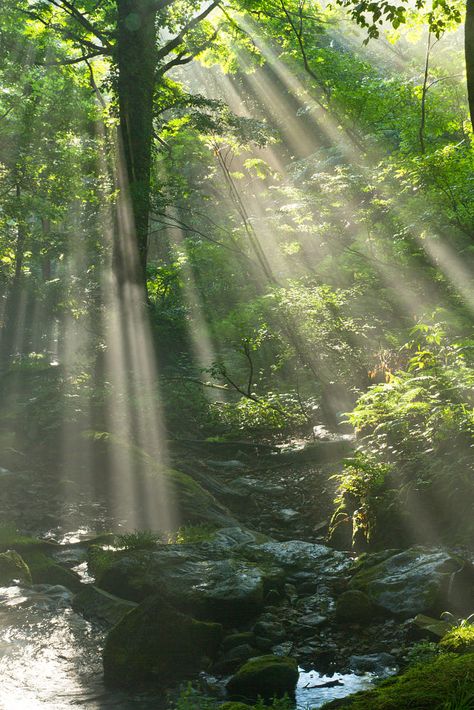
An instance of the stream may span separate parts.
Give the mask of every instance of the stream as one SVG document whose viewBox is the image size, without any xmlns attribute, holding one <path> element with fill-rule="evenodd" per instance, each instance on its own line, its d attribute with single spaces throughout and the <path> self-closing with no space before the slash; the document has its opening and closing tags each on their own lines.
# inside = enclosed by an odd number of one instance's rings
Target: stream
<svg viewBox="0 0 474 710">
<path fill-rule="evenodd" d="M 103 684 L 101 655 L 105 634 L 103 629 L 74 612 L 71 606 L 72 593 L 60 586 L 34 584 L 29 587 L 12 586 L 0 589 L 0 707 L 4 710 L 59 710 L 81 706 L 90 710 L 135 708 L 164 710 L 169 706 L 162 696 L 152 692 L 133 694 L 109 689 Z M 54 479 L 41 480 L 22 474 L 16 478 L 10 476 L 0 511 L 2 519 L 13 520 L 20 530 L 64 544 L 64 552 L 58 550 L 54 556 L 56 560 L 77 571 L 85 582 L 92 582 L 81 559 L 81 547 L 70 546 L 104 531 L 127 529 L 127 519 L 115 520 L 104 499 L 95 499 L 93 490 L 85 490 L 68 500 L 58 494 Z M 319 707 L 326 702 L 366 688 L 374 681 L 374 674 L 336 674 L 326 676 L 306 667 L 301 669 L 296 695 L 296 710 Z"/>
</svg>

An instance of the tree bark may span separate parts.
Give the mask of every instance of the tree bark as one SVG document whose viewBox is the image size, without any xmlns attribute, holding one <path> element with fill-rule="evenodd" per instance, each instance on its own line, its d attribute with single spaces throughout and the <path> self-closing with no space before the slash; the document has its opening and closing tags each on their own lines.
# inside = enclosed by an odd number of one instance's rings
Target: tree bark
<svg viewBox="0 0 474 710">
<path fill-rule="evenodd" d="M 131 215 L 118 215 L 125 238 L 136 242 L 136 254 L 131 263 L 130 245 L 119 244 L 118 252 L 114 256 L 119 278 L 135 280 L 145 284 L 148 246 L 152 138 L 153 130 L 153 101 L 157 59 L 155 22 L 157 13 L 156 0 L 116 0 L 118 13 L 118 24 L 115 62 L 118 70 L 117 85 L 120 125 L 120 148 L 125 170 L 119 169 L 125 177 L 126 184 L 121 186 L 126 193 L 122 199 L 129 201 Z M 129 226 L 123 224 L 124 217 L 128 217 Z"/>
<path fill-rule="evenodd" d="M 465 47 L 466 69 L 467 81 L 468 99 L 471 121 L 474 129 L 474 0 L 467 0 L 466 5 L 465 32 Z"/>
</svg>

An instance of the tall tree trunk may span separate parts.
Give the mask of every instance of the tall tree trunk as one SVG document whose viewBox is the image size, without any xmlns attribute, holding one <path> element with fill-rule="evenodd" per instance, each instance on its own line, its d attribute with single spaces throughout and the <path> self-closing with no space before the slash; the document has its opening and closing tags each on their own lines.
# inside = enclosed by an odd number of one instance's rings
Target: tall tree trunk
<svg viewBox="0 0 474 710">
<path fill-rule="evenodd" d="M 474 0 L 467 0 L 466 5 L 465 32 L 465 48 L 466 68 L 467 80 L 468 98 L 471 122 L 474 128 Z"/>
<path fill-rule="evenodd" d="M 131 257 L 122 244 L 121 253 L 116 258 L 119 275 L 123 278 L 135 278 L 144 283 L 147 259 L 150 192 L 151 157 L 153 124 L 153 97 L 157 62 L 156 49 L 156 0 L 116 0 L 118 12 L 118 30 L 115 59 L 118 70 L 117 82 L 120 122 L 121 149 L 124 160 L 127 186 L 133 219 L 131 230 L 135 234 L 131 237 L 136 240 L 138 262 L 135 269 L 130 263 L 123 262 Z"/>
<path fill-rule="evenodd" d="M 21 189 L 19 184 L 16 185 L 16 196 L 18 203 L 18 213 L 17 232 L 15 248 L 15 267 L 13 277 L 6 301 L 5 307 L 3 327 L 0 332 L 0 367 L 6 367 L 13 352 L 19 325 L 18 320 L 22 291 L 22 272 L 26 237 L 24 224 L 22 220 L 20 203 L 21 199 Z"/>
</svg>

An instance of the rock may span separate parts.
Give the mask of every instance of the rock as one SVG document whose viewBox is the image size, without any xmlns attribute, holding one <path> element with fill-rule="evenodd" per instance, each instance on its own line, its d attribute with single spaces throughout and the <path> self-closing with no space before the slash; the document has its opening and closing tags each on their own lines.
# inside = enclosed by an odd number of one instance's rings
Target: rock
<svg viewBox="0 0 474 710">
<path fill-rule="evenodd" d="M 354 655 L 349 658 L 349 666 L 351 670 L 357 673 L 373 673 L 379 676 L 385 676 L 394 674 L 398 669 L 396 660 L 391 654 L 385 653 L 380 653 L 376 654 Z"/>
<path fill-rule="evenodd" d="M 74 592 L 79 592 L 83 586 L 80 577 L 73 571 L 58 564 L 47 555 L 38 550 L 33 549 L 23 551 L 23 556 L 30 570 L 33 583 L 38 584 L 43 584 L 58 585 L 66 587 Z"/>
<path fill-rule="evenodd" d="M 228 635 L 224 638 L 223 645 L 223 649 L 226 651 L 243 644 L 247 644 L 252 645 L 255 640 L 255 636 L 253 632 L 243 632 L 241 633 L 236 633 Z"/>
<path fill-rule="evenodd" d="M 219 526 L 235 525 L 235 520 L 231 514 L 224 506 L 189 475 L 176 470 L 167 470 L 162 474 L 170 499 L 176 504 L 178 518 L 182 524 L 189 524 L 210 523 Z"/>
<path fill-rule="evenodd" d="M 276 645 L 272 647 L 272 654 L 278 656 L 287 656 L 292 650 L 294 645 L 292 641 L 287 641 Z"/>
<path fill-rule="evenodd" d="M 262 494 L 271 496 L 285 493 L 286 491 L 284 486 L 260 480 L 260 479 L 247 476 L 241 476 L 232 481 L 231 487 L 239 492 L 250 494 Z"/>
<path fill-rule="evenodd" d="M 258 655 L 258 651 L 253 647 L 247 644 L 243 644 L 243 645 L 235 647 L 228 651 L 220 661 L 213 666 L 213 671 L 220 674 L 227 674 L 232 671 L 237 667 L 250 658 Z"/>
<path fill-rule="evenodd" d="M 321 440 L 306 445 L 298 449 L 288 449 L 282 452 L 278 457 L 278 461 L 287 461 L 289 465 L 309 463 L 322 463 L 344 458 L 350 453 L 354 445 L 353 437 L 336 436 L 334 439 L 325 441 Z"/>
<path fill-rule="evenodd" d="M 239 702 L 235 702 L 231 701 L 232 702 L 227 702 L 222 705 L 221 705 L 219 710 L 252 710 L 252 706 L 250 706 L 247 704 Z"/>
<path fill-rule="evenodd" d="M 214 468 L 221 468 L 231 470 L 240 470 L 248 468 L 242 461 L 236 459 L 226 460 L 228 461 L 223 461 L 208 459 L 207 462 L 208 465 Z"/>
<path fill-rule="evenodd" d="M 110 625 L 115 625 L 122 619 L 124 615 L 136 607 L 136 603 L 121 599 L 93 585 L 85 585 L 81 592 L 75 595 L 72 602 L 73 609 L 77 612 L 82 614 L 86 618 L 92 620 L 98 620 Z"/>
<path fill-rule="evenodd" d="M 290 697 L 294 696 L 296 684 L 298 680 L 298 668 L 295 659 L 283 656 L 267 655 L 254 658 L 246 662 L 228 682 L 227 689 L 231 697 L 240 698 L 256 699 L 260 696 L 267 700 L 277 697 L 282 697 L 287 693 Z"/>
<path fill-rule="evenodd" d="M 269 640 L 271 645 L 284 640 L 286 633 L 284 628 L 279 622 L 267 621 L 261 620 L 254 625 L 253 630 L 257 637 L 263 637 Z"/>
<path fill-rule="evenodd" d="M 13 551 L 8 551 L 0 554 L 0 586 L 8 586 L 14 583 L 32 584 L 32 579 L 31 574 L 27 564 L 17 552 Z"/>
<path fill-rule="evenodd" d="M 435 640 L 438 640 L 442 638 L 451 630 L 452 626 L 450 623 L 421 614 L 418 614 L 413 621 L 412 637 L 417 638 L 424 638 L 429 637 Z"/>
<path fill-rule="evenodd" d="M 327 622 L 327 617 L 324 616 L 317 613 L 311 613 L 304 616 L 300 617 L 298 621 L 301 625 L 310 627 L 315 628 L 321 626 Z"/>
<path fill-rule="evenodd" d="M 289 523 L 294 521 L 301 516 L 299 512 L 293 509 L 289 508 L 285 508 L 276 512 L 275 517 L 285 523 Z"/>
<path fill-rule="evenodd" d="M 336 620 L 340 623 L 365 623 L 370 621 L 374 615 L 374 607 L 368 596 L 364 593 L 355 589 L 346 591 L 338 597 L 336 604 Z"/>
<path fill-rule="evenodd" d="M 437 615 L 450 608 L 455 594 L 456 602 L 460 599 L 464 586 L 466 593 L 466 604 L 472 592 L 472 586 L 474 582 L 474 572 L 470 572 L 466 562 L 442 550 L 432 550 L 416 547 L 391 555 L 379 562 L 377 557 L 375 565 L 368 554 L 361 564 L 359 570 L 350 582 L 350 587 L 364 592 L 379 609 L 402 618 L 409 618 L 421 613 Z M 462 571 L 462 577 L 456 578 Z"/>
<path fill-rule="evenodd" d="M 257 636 L 255 639 L 255 645 L 260 651 L 264 651 L 267 652 L 271 649 L 272 645 L 272 641 L 268 638 Z"/>
<path fill-rule="evenodd" d="M 325 577 L 338 574 L 349 566 L 350 560 L 346 554 L 336 551 L 326 546 L 293 539 L 292 541 L 282 542 L 271 541 L 260 544 L 249 544 L 241 552 L 242 556 L 258 563 L 262 562 L 282 568 L 286 571 L 307 571 L 316 576 Z"/>
<path fill-rule="evenodd" d="M 263 608 L 265 574 L 256 566 L 233 559 L 214 560 L 202 559 L 202 550 L 193 556 L 192 550 L 183 545 L 179 546 L 164 546 L 160 551 L 142 551 L 128 554 L 107 568 L 99 580 L 99 586 L 109 592 L 123 598 L 139 602 L 158 590 L 177 608 L 198 618 L 222 621 L 228 625 L 239 624 L 258 614 Z"/>
<path fill-rule="evenodd" d="M 202 622 L 177 612 L 160 595 L 151 598 L 128 613 L 122 619 L 109 633 L 106 640 L 103 657 L 105 681 L 111 685 L 131 688 L 147 683 L 153 683 L 165 688 L 168 683 L 178 679 L 187 677 L 191 674 L 208 667 L 218 648 L 222 637 L 222 628 L 219 624 Z"/>
</svg>

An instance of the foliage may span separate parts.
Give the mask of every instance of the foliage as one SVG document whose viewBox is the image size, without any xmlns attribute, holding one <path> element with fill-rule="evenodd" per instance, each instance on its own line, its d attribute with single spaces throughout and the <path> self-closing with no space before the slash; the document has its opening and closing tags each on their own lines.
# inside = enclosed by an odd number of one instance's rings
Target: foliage
<svg viewBox="0 0 474 710">
<path fill-rule="evenodd" d="M 440 647 L 444 652 L 463 653 L 470 653 L 474 652 L 474 624 L 467 623 L 458 626 L 454 628 L 446 634 L 440 642 Z"/>
<path fill-rule="evenodd" d="M 366 536 L 370 536 L 378 517 L 382 520 L 391 506 L 409 527 L 408 517 L 418 506 L 428 524 L 425 534 L 435 526 L 441 536 L 447 532 L 454 534 L 466 526 L 474 494 L 472 483 L 472 452 L 474 428 L 472 348 L 474 344 L 470 339 L 451 340 L 439 324 L 431 325 L 421 324 L 412 333 L 414 339 L 406 347 L 409 354 L 406 369 L 392 375 L 389 382 L 371 387 L 359 400 L 349 418 L 361 437 L 361 450 L 354 460 L 347 462 L 340 480 L 339 504 L 353 496 L 352 511 L 359 509 L 363 514 Z M 423 533 L 412 527 L 403 533 L 416 536 Z M 381 536 L 389 533 L 380 526 L 378 531 Z"/>
<path fill-rule="evenodd" d="M 117 546 L 126 550 L 133 550 L 154 549 L 162 540 L 162 534 L 154 532 L 150 530 L 138 530 L 117 535 Z"/>
<path fill-rule="evenodd" d="M 168 536 L 168 542 L 171 544 L 188 544 L 204 542 L 211 540 L 216 530 L 216 528 L 212 526 L 204 524 L 181 526 L 176 532 L 172 533 Z"/>
</svg>

